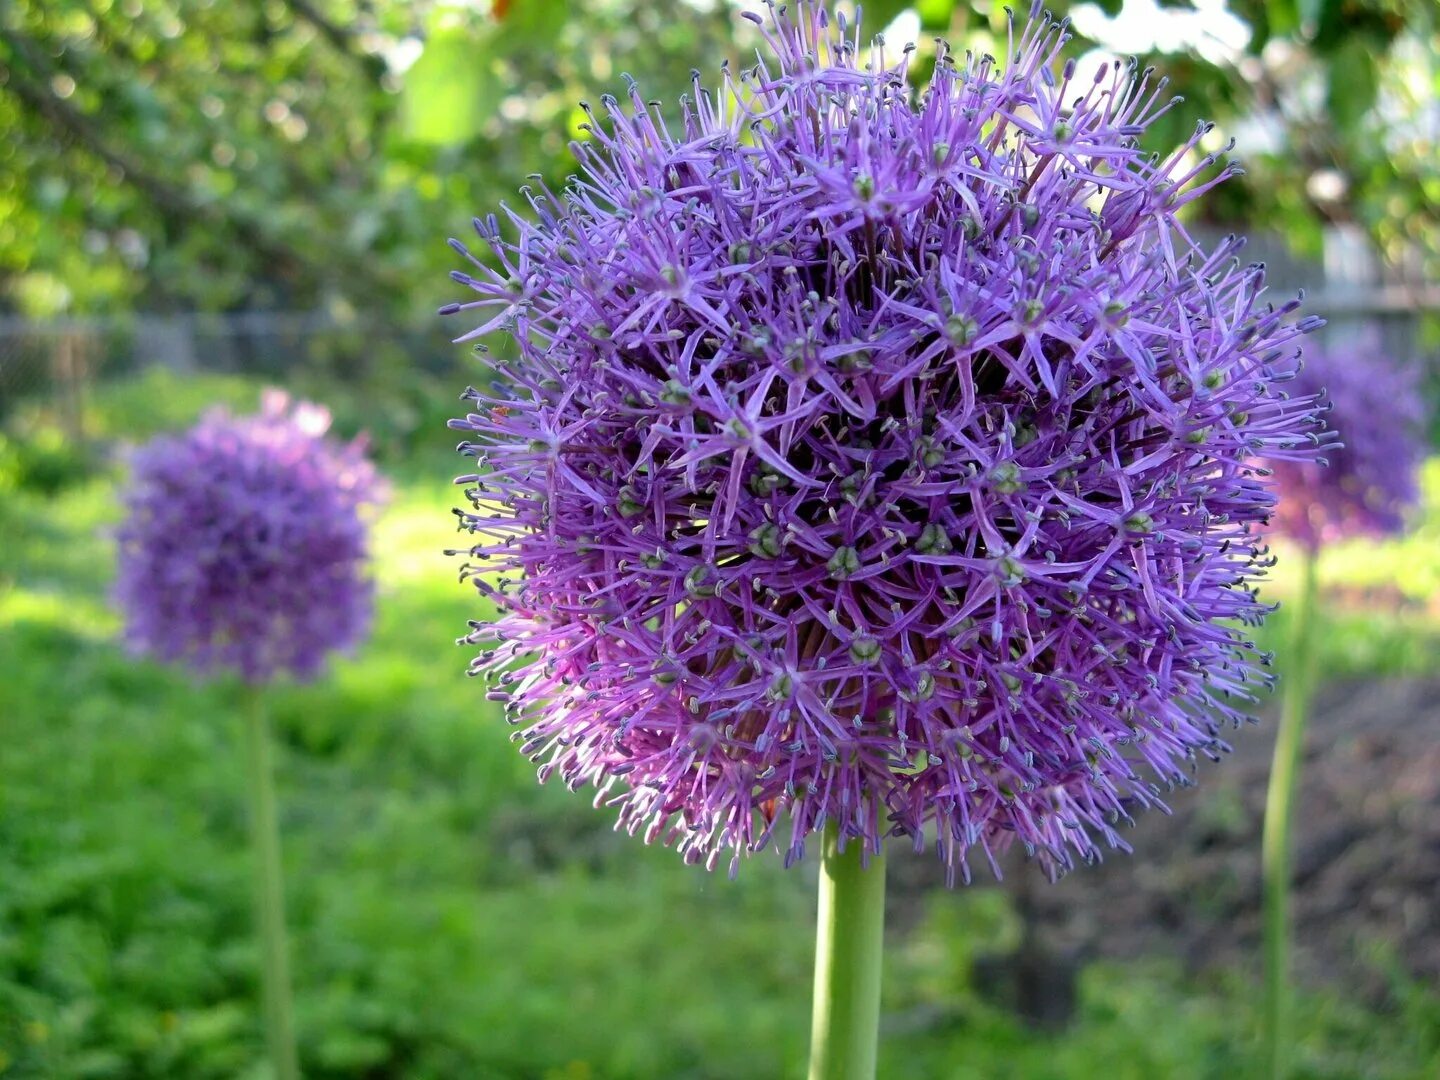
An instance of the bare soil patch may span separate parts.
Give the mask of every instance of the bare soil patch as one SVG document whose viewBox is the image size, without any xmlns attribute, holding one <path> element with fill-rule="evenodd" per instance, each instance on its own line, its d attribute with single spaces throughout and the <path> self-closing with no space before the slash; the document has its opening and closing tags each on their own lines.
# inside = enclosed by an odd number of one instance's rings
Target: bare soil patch
<svg viewBox="0 0 1440 1080">
<path fill-rule="evenodd" d="M 1373 960 L 1375 943 L 1388 943 L 1402 967 L 1417 978 L 1440 983 L 1440 679 L 1336 682 L 1321 687 L 1312 708 L 1296 821 L 1295 918 L 1298 975 L 1304 982 L 1344 986 L 1351 993 L 1381 995 L 1385 984 Z M 1090 959 L 1167 955 L 1196 970 L 1217 966 L 1260 971 L 1260 825 L 1276 725 L 1273 706 L 1258 725 L 1232 734 L 1233 754 L 1219 766 L 1203 764 L 1196 788 L 1177 791 L 1167 800 L 1173 813 L 1146 812 L 1127 835 L 1135 854 L 1112 853 L 1097 867 L 1079 867 L 1055 886 L 1043 880 L 1036 866 L 1011 858 L 1002 885 L 1014 895 L 1033 932 L 1005 996 L 1027 997 L 1023 983 L 1054 987 L 1039 999 L 1016 1003 L 1039 1018 L 1054 1018 L 1069 975 Z M 892 860 L 902 907 L 932 885 L 936 867 L 925 859 Z"/>
</svg>

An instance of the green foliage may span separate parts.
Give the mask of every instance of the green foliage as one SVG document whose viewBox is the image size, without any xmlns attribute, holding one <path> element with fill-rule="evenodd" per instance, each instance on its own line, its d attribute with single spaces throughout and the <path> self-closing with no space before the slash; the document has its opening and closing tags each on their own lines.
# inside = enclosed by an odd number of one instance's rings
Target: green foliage
<svg viewBox="0 0 1440 1080">
<path fill-rule="evenodd" d="M 47 427 L 22 440 L 0 434 L 0 493 L 10 489 L 26 490 L 45 495 L 51 495 L 85 478 L 89 470 L 85 456 L 59 428 Z"/>
<path fill-rule="evenodd" d="M 1427 132 L 1424 111 L 1434 95 L 1433 55 L 1440 46 L 1440 21 L 1430 0 L 1239 0 L 1228 5 L 1251 29 L 1247 61 L 1217 68 L 1234 87 L 1232 107 L 1210 114 L 1225 127 L 1244 120 L 1262 120 L 1280 135 L 1279 146 L 1246 156 L 1249 175 L 1245 184 L 1249 212 L 1258 219 L 1276 222 L 1297 238 L 1313 232 L 1317 221 L 1352 220 L 1367 227 L 1387 255 L 1418 254 L 1433 261 L 1440 248 L 1440 203 L 1430 195 L 1440 178 L 1432 137 Z M 1310 179 L 1324 169 L 1339 178 L 1343 193 L 1339 199 L 1308 186 Z M 1190 86 L 1181 80 L 1178 87 L 1188 95 Z"/>
<path fill-rule="evenodd" d="M 201 374 L 179 374 L 154 366 L 133 377 L 106 382 L 87 396 L 81 423 L 86 439 L 114 446 L 127 442 L 133 444 L 185 427 L 209 408 L 226 408 L 237 411 L 253 410 L 259 403 L 259 389 L 254 381 L 235 375 Z M 36 401 L 16 419 L 15 427 L 20 430 L 57 430 L 61 420 L 53 401 Z"/>
<path fill-rule="evenodd" d="M 574 133 L 575 102 L 617 89 L 616 57 L 648 85 L 673 98 L 698 60 L 723 56 L 730 12 L 689 8 L 682 20 L 643 0 L 571 5 L 562 0 L 501 3 L 494 13 L 435 0 L 379 5 L 347 0 L 290 0 L 237 4 L 198 0 L 14 0 L 0 8 L 0 237 L 0 303 L 35 315 L 145 309 L 323 308 L 379 320 L 428 315 L 442 300 L 453 255 L 443 242 L 538 172 L 558 184 L 572 168 L 565 143 Z"/>
<path fill-rule="evenodd" d="M 255 384 L 234 376 L 178 376 L 161 368 L 150 368 L 139 377 L 107 383 L 104 393 L 87 395 L 79 405 L 61 395 L 25 399 L 7 416 L 0 430 L 0 492 L 15 489 L 50 496 L 99 476 L 113 475 L 124 446 L 178 428 L 210 406 L 228 406 L 241 410 L 253 409 L 259 397 Z"/>
<path fill-rule="evenodd" d="M 478 135 L 494 110 L 504 88 L 495 64 L 499 28 L 460 18 L 460 12 L 441 10 L 431 14 L 432 27 L 419 60 L 407 71 L 403 105 L 404 130 L 407 137 L 425 143 L 440 144 L 465 142 Z"/>
<path fill-rule="evenodd" d="M 623 70 L 670 109 L 696 67 L 713 80 L 723 57 L 744 61 L 757 39 L 728 3 L 657 5 L 638 0 L 495 0 L 493 7 L 425 0 L 379 5 L 352 0 L 273 0 L 259 5 L 199 0 L 11 0 L 0 15 L 0 305 L 34 315 L 152 309 L 321 308 L 377 320 L 426 317 L 444 297 L 452 256 L 441 240 L 515 192 L 531 173 L 558 187 L 573 168 L 566 142 L 580 134 L 577 102 L 620 90 Z M 1189 50 L 1147 56 L 1188 100 L 1151 134 L 1152 149 L 1169 151 L 1203 115 L 1221 125 L 1213 141 L 1258 119 L 1281 136 L 1274 147 L 1246 152 L 1250 177 L 1219 192 L 1206 211 L 1226 221 L 1263 220 L 1312 245 L 1321 222 L 1348 217 L 1364 223 L 1393 252 L 1413 241 L 1440 251 L 1440 167 L 1422 118 L 1436 90 L 1426 59 L 1440 44 L 1440 22 L 1428 0 L 1236 0 L 1229 6 L 1251 29 L 1244 56 Z M 865 4 L 865 28 L 876 32 L 909 6 L 922 17 L 916 75 L 932 65 L 931 36 L 946 35 L 960 49 L 1003 51 L 1005 2 L 995 0 L 878 0 Z M 1348 192 L 1339 205 L 1306 188 L 1317 170 L 1335 170 Z M 1124 5 L 1106 0 L 1100 9 L 1116 15 Z M 1053 0 L 1058 15 L 1076 5 Z M 1077 37 L 1076 54 L 1093 44 Z"/>
</svg>

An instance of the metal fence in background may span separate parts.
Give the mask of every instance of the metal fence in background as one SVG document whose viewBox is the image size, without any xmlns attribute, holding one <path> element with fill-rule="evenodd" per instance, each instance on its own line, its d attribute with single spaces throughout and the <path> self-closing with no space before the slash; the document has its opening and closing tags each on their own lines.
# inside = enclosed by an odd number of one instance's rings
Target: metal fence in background
<svg viewBox="0 0 1440 1080">
<path fill-rule="evenodd" d="M 1303 289 L 1306 293 L 1305 311 L 1323 316 L 1328 322 L 1320 334 L 1322 342 L 1339 345 L 1363 335 L 1373 335 L 1385 352 L 1399 361 L 1424 364 L 1434 374 L 1440 361 L 1433 338 L 1440 311 L 1440 282 L 1427 278 L 1419 251 L 1396 263 L 1382 263 L 1363 229 L 1351 226 L 1332 226 L 1325 231 L 1323 258 L 1317 262 L 1296 257 L 1279 237 L 1261 235 L 1250 240 L 1243 254 L 1247 261 L 1265 263 L 1271 295 L 1281 300 Z"/>
<path fill-rule="evenodd" d="M 32 320 L 0 314 L 0 426 L 14 406 L 27 400 L 44 399 L 70 435 L 83 436 L 84 403 L 105 381 L 159 367 L 178 373 L 239 374 L 274 380 L 282 385 L 301 375 L 371 382 L 386 370 L 457 374 L 464 361 L 465 350 L 449 343 L 449 328 L 436 318 L 426 325 L 406 326 L 320 312 L 259 311 L 217 314 L 136 314 L 121 316 Z"/>
<path fill-rule="evenodd" d="M 105 380 L 159 365 L 177 372 L 238 373 L 284 381 L 299 372 L 362 380 L 378 374 L 388 364 L 437 373 L 455 372 L 463 383 L 464 350 L 448 343 L 448 328 L 439 318 L 421 326 L 404 327 L 322 313 L 265 311 L 227 314 L 138 314 L 121 317 L 36 321 L 0 315 L 0 424 L 14 403 L 40 395 L 48 399 L 69 432 L 83 434 L 84 401 Z M 1418 264 L 1382 265 L 1361 230 L 1338 227 L 1327 231 L 1323 261 L 1298 259 L 1278 237 L 1254 236 L 1242 253 L 1247 262 L 1265 262 L 1268 281 L 1277 302 L 1303 288 L 1307 292 L 1306 309 L 1328 318 L 1322 336 L 1332 343 L 1345 343 L 1365 327 L 1393 357 L 1440 369 L 1432 348 L 1426 345 L 1426 318 L 1440 322 L 1440 282 L 1423 279 Z M 1207 244 L 1219 241 L 1219 233 L 1198 237 Z"/>
</svg>

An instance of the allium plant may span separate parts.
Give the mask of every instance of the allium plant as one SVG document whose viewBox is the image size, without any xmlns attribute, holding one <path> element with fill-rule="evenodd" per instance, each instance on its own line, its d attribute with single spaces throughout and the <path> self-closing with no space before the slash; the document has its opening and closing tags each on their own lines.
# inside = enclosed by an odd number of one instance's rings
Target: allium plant
<svg viewBox="0 0 1440 1080">
<path fill-rule="evenodd" d="M 1054 874 L 1123 842 L 1115 827 L 1225 750 L 1221 729 L 1239 724 L 1266 674 L 1243 628 L 1267 613 L 1251 586 L 1268 562 L 1258 531 L 1276 500 L 1253 460 L 1310 462 L 1320 442 L 1313 400 L 1286 385 L 1299 336 L 1318 321 L 1264 302 L 1262 268 L 1240 265 L 1235 238 L 1207 251 L 1185 231 L 1180 211 L 1237 170 L 1200 149 L 1209 126 L 1160 159 L 1139 148 L 1141 133 L 1174 103 L 1147 70 L 1109 65 L 1081 86 L 1061 56 L 1065 28 L 1037 14 L 1007 42 L 1006 62 L 942 50 L 923 92 L 908 85 L 911 51 L 862 46 L 858 29 L 805 2 L 762 23 L 759 62 L 708 91 L 697 79 L 673 124 L 632 85 L 625 103 L 607 96 L 574 150 L 582 170 L 563 191 L 526 190 L 527 210 L 475 221 L 483 247 L 454 278 L 475 295 L 441 312 L 482 311 L 470 338 L 509 332 L 519 356 L 485 359 L 491 374 L 456 427 L 482 468 L 462 478 L 472 505 L 460 520 L 476 537 L 465 571 L 502 612 L 464 639 L 485 646 L 472 669 L 488 678 L 539 770 L 618 808 L 620 825 L 709 866 L 774 844 L 791 864 L 822 825 L 878 854 L 886 837 L 935 848 L 951 880 L 1018 841 Z"/>
<path fill-rule="evenodd" d="M 136 651 L 185 665 L 202 674 L 231 669 L 245 680 L 245 733 L 266 1033 L 271 1069 L 278 1080 L 298 1080 L 300 1075 L 292 1015 L 279 834 L 269 731 L 260 686 L 284 673 L 302 679 L 316 676 L 330 652 L 359 644 L 368 629 L 372 603 L 365 508 L 379 500 L 383 489 L 358 440 L 345 445 L 326 438 L 331 415 L 324 409 L 269 390 L 258 415 L 236 418 L 216 408 L 185 434 L 158 437 L 134 453 L 131 481 L 123 496 L 127 515 L 117 532 L 118 560 L 116 599 L 125 616 L 125 642 Z"/>
<path fill-rule="evenodd" d="M 283 392 L 269 391 L 257 416 L 235 417 L 215 409 L 184 434 L 159 437 L 135 452 L 132 479 L 123 497 L 127 516 L 118 531 L 117 601 L 125 616 L 125 641 L 136 650 L 204 672 L 230 668 L 254 684 L 284 673 L 304 679 L 316 675 L 330 652 L 355 646 L 368 631 L 374 589 L 368 575 L 368 527 L 362 509 L 379 498 L 380 484 L 358 441 L 343 445 L 325 437 L 331 420 L 327 410 L 309 403 L 291 403 Z"/>
<path fill-rule="evenodd" d="M 1424 407 L 1415 367 L 1402 367 L 1383 354 L 1373 333 L 1345 346 L 1307 347 L 1293 383 L 1293 393 L 1328 402 L 1327 426 L 1338 432 L 1344 443 L 1327 448 L 1327 463 L 1290 459 L 1270 461 L 1280 498 L 1272 526 L 1301 547 L 1299 586 L 1287 608 L 1291 634 L 1284 660 L 1287 675 L 1267 795 L 1262 849 L 1265 973 L 1264 1026 L 1272 1076 L 1287 1076 L 1290 1044 L 1290 856 L 1293 813 L 1303 759 L 1308 707 L 1315 677 L 1315 626 L 1319 612 L 1318 559 L 1324 544 L 1359 535 L 1383 536 L 1400 532 L 1419 495 L 1418 470 L 1427 449 L 1423 436 Z"/>
<path fill-rule="evenodd" d="M 1273 524 L 1277 531 L 1311 551 L 1345 537 L 1395 535 L 1404 529 L 1406 514 L 1419 499 L 1418 472 L 1427 450 L 1424 434 L 1424 403 L 1415 366 L 1401 365 L 1386 355 L 1373 333 L 1345 345 L 1306 348 L 1291 392 L 1329 402 L 1327 425 L 1342 434 L 1343 446 L 1327 451 L 1328 466 L 1315 461 L 1280 460 L 1272 464 L 1280 498 Z"/>
</svg>

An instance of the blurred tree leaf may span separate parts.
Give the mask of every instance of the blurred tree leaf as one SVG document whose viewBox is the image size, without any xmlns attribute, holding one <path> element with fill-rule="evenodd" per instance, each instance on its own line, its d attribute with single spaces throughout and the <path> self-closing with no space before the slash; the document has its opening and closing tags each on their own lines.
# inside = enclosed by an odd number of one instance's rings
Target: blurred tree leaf
<svg viewBox="0 0 1440 1080">
<path fill-rule="evenodd" d="M 617 88 L 619 58 L 656 98 L 674 100 L 698 61 L 727 55 L 738 20 L 728 5 L 688 11 L 684 20 L 644 0 L 569 5 L 556 0 L 517 0 L 490 13 L 440 0 L 268 0 L 263 4 L 218 4 L 211 0 L 168 0 L 163 4 L 93 0 L 5 0 L 0 13 L 0 311 L 17 307 L 27 278 L 61 283 L 53 298 L 61 313 L 150 310 L 307 309 L 332 305 L 385 318 L 434 311 L 452 256 L 439 240 L 517 189 L 532 172 L 559 186 L 574 166 L 566 149 L 570 103 Z"/>
<path fill-rule="evenodd" d="M 1355 134 L 1365 117 L 1375 103 L 1379 87 L 1379 74 L 1376 56 L 1370 46 L 1363 40 L 1356 39 L 1343 44 L 1331 58 L 1328 65 L 1328 82 L 1326 104 L 1329 115 L 1339 129 L 1347 134 Z"/>
<path fill-rule="evenodd" d="M 1282 35 L 1293 33 L 1299 28 L 1301 19 L 1299 5 L 1293 0 L 1266 0 L 1266 9 L 1269 28 L 1272 33 Z"/>
<path fill-rule="evenodd" d="M 712 79 L 722 57 L 745 55 L 755 38 L 729 2 L 686 6 L 684 19 L 648 0 L 498 0 L 488 12 L 442 0 L 268 0 L 263 4 L 218 4 L 213 1 L 4 0 L 0 19 L 0 310 L 43 292 L 57 312 L 338 307 L 389 316 L 434 310 L 451 261 L 438 239 L 513 192 L 534 172 L 556 186 L 574 169 L 565 144 L 574 136 L 574 102 L 617 89 L 620 71 L 633 73 L 647 97 L 671 104 L 688 86 L 692 66 Z M 1216 120 L 1222 131 L 1264 130 L 1270 143 L 1246 154 L 1249 175 L 1207 199 L 1206 213 L 1263 219 L 1307 244 L 1335 216 L 1364 222 L 1384 245 L 1440 236 L 1437 154 L 1421 122 L 1436 93 L 1415 59 L 1440 52 L 1434 0 L 1229 0 L 1227 8 L 1251 28 L 1244 58 L 1190 48 L 1146 56 L 1187 100 L 1147 133 L 1147 146 L 1163 153 L 1190 134 L 1198 117 Z M 929 37 L 994 51 L 1010 0 L 875 0 L 864 6 L 866 31 L 876 32 L 913 5 L 923 25 L 913 75 L 923 79 L 933 63 Z M 1342 205 L 1319 205 L 1306 186 L 1319 169 L 1339 173 L 1348 193 Z M 1121 12 L 1122 0 L 1098 0 L 1104 13 Z M 1094 44 L 1078 36 L 1068 48 L 1077 55 Z M 1161 0 L 1161 8 L 1192 9 L 1186 0 Z M 1050 0 L 1058 16 L 1076 5 Z"/>
<path fill-rule="evenodd" d="M 411 139 L 434 144 L 465 142 L 477 135 L 498 104 L 502 88 L 500 76 L 495 70 L 492 58 L 494 30 L 446 25 L 433 33 L 425 43 L 424 50 L 406 75 L 402 111 L 404 130 Z"/>
<path fill-rule="evenodd" d="M 915 6 L 924 29 L 942 31 L 948 28 L 956 5 L 956 0 L 918 0 Z"/>
<path fill-rule="evenodd" d="M 502 0 L 495 5 L 494 16 L 503 26 L 506 34 L 517 34 L 532 41 L 549 42 L 562 32 L 570 20 L 570 5 L 562 0 Z"/>
<path fill-rule="evenodd" d="M 1380 55 L 1387 52 L 1397 37 L 1411 25 L 1422 31 L 1427 24 L 1418 9 L 1408 19 L 1404 8 L 1409 5 L 1403 0 L 1399 4 L 1380 0 L 1322 0 L 1312 43 L 1319 54 L 1325 56 L 1361 41 L 1365 42 Z M 1429 26 L 1432 33 L 1435 28 L 1435 9 L 1431 4 Z"/>
</svg>

